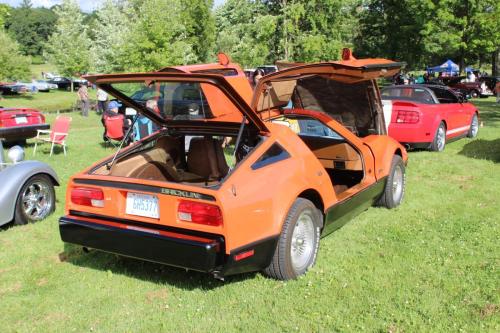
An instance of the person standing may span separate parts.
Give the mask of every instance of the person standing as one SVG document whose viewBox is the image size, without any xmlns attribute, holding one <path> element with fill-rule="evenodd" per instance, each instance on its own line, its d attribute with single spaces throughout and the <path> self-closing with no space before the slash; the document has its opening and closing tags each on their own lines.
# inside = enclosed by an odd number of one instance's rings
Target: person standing
<svg viewBox="0 0 500 333">
<path fill-rule="evenodd" d="M 108 98 L 108 94 L 103 90 L 99 88 L 97 88 L 97 99 L 98 103 L 97 108 L 97 113 L 99 114 L 103 114 L 105 111 Z"/>
<path fill-rule="evenodd" d="M 86 84 L 82 84 L 78 90 L 77 93 L 78 98 L 80 102 L 81 112 L 82 112 L 82 116 L 87 117 L 88 117 L 89 103 L 89 99 L 88 92 Z"/>
</svg>

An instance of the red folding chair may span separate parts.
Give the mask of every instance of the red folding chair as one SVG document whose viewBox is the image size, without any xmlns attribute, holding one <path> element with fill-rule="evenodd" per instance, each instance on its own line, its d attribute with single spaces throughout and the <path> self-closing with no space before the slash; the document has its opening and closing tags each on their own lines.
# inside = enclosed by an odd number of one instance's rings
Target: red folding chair
<svg viewBox="0 0 500 333">
<path fill-rule="evenodd" d="M 123 127 L 124 121 L 124 117 L 122 114 L 118 114 L 115 116 L 103 116 L 105 129 L 105 135 L 104 135 L 108 142 L 109 142 L 116 147 L 117 145 L 112 141 L 116 141 L 120 142 L 124 138 L 125 134 Z"/>
<path fill-rule="evenodd" d="M 33 139 L 35 139 L 35 145 L 33 155 L 37 154 L 36 153 L 38 142 L 42 143 L 46 142 L 51 143 L 50 157 L 53 153 L 53 149 L 55 145 L 61 145 L 63 148 L 64 154 L 66 157 L 66 139 L 69 133 L 69 129 L 72 118 L 65 116 L 57 116 L 54 125 L 52 126 L 52 130 L 37 130 L 37 136 Z"/>
</svg>

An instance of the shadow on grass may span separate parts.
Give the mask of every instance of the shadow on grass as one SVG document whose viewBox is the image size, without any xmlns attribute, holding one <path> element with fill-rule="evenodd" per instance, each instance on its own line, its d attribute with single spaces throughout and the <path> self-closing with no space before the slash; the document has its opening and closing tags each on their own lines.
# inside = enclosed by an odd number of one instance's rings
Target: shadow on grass
<svg viewBox="0 0 500 333">
<path fill-rule="evenodd" d="M 459 153 L 460 154 L 470 158 L 490 160 L 496 163 L 500 163 L 500 139 L 498 139 L 491 141 L 479 139 L 466 144 Z"/>
<path fill-rule="evenodd" d="M 64 252 L 59 254 L 60 260 L 70 263 L 74 265 L 126 276 L 158 284 L 168 284 L 182 289 L 189 290 L 201 289 L 202 290 L 212 290 L 223 286 L 228 283 L 234 283 L 253 278 L 256 274 L 255 272 L 226 277 L 224 282 L 215 279 L 210 274 L 193 271 L 189 271 L 184 269 L 116 255 L 96 250 L 90 250 L 90 252 L 84 252 L 81 246 L 64 243 Z"/>
</svg>

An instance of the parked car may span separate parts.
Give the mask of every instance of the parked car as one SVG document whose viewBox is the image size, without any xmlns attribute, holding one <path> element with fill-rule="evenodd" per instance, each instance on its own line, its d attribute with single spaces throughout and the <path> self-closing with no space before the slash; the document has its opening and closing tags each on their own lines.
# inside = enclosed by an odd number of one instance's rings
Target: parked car
<svg viewBox="0 0 500 333">
<path fill-rule="evenodd" d="M 429 149 L 435 151 L 440 151 L 444 150 L 446 142 L 466 136 L 472 138 L 477 136 L 479 128 L 479 112 L 477 108 L 450 89 L 446 87 L 435 85 L 407 85 L 403 86 L 392 86 L 382 89 L 381 94 L 384 107 L 384 115 L 388 129 L 388 135 L 392 137 L 409 148 Z"/>
<path fill-rule="evenodd" d="M 27 89 L 29 91 L 34 92 L 38 91 L 43 92 L 48 92 L 52 89 L 56 89 L 59 87 L 55 84 L 53 84 L 43 80 L 34 80 L 31 82 L 17 82 L 16 84 L 20 85 L 24 85 Z"/>
<path fill-rule="evenodd" d="M 73 81 L 73 90 L 78 90 L 80 86 L 84 83 L 86 83 L 86 80 L 78 79 L 72 79 L 64 77 L 55 77 L 51 79 L 46 82 L 57 85 L 59 90 L 67 90 L 67 91 L 71 90 L 71 84 Z"/>
<path fill-rule="evenodd" d="M 30 108 L 4 108 L 0 107 L 0 137 L 10 142 L 22 142 L 29 138 L 34 138 L 37 134 L 37 130 L 42 130 L 49 129 L 49 124 L 46 124 L 44 115 L 38 110 Z"/>
<path fill-rule="evenodd" d="M 2 140 L 0 140 L 0 182 L 1 186 L 0 197 L 0 226 L 13 221 L 15 225 L 20 225 L 39 221 L 45 218 L 54 211 L 56 199 L 55 195 L 54 186 L 59 186 L 59 181 L 55 172 L 51 167 L 44 163 L 36 161 L 23 161 L 24 157 L 24 152 L 22 148 L 18 146 L 11 147 L 7 153 L 12 163 L 7 163 L 2 144 Z"/>
<path fill-rule="evenodd" d="M 28 92 L 28 89 L 23 85 L 16 84 L 14 83 L 0 82 L 0 95 L 14 95 L 23 94 Z"/>
<path fill-rule="evenodd" d="M 344 61 L 303 65 L 267 75 L 257 85 L 251 104 L 239 92 L 237 83 L 219 75 L 165 72 L 87 76 L 87 79 L 162 127 L 158 132 L 119 151 L 115 158 L 110 156 L 71 177 L 68 183 L 65 215 L 58 220 L 62 241 L 94 249 L 209 273 L 218 278 L 239 273 L 262 270 L 271 277 L 286 280 L 304 274 L 315 262 L 320 239 L 342 226 L 353 216 L 375 203 L 391 208 L 400 205 L 405 191 L 405 169 L 407 154 L 405 148 L 388 136 L 378 111 L 382 107 L 375 78 L 394 75 L 402 65 L 383 59 L 348 60 Z M 210 107 L 210 114 L 176 120 L 172 110 L 175 100 L 170 93 L 165 93 L 162 116 L 131 98 L 146 86 L 156 91 L 168 91 L 187 83 L 195 85 Z M 223 146 L 232 146 L 224 153 Z"/>
<path fill-rule="evenodd" d="M 491 96 L 492 92 L 488 90 L 487 85 L 480 81 L 472 82 L 468 82 L 466 76 L 460 76 L 458 77 L 452 77 L 448 78 L 443 82 L 450 87 L 464 90 L 468 92 L 472 98 L 485 97 Z"/>
</svg>

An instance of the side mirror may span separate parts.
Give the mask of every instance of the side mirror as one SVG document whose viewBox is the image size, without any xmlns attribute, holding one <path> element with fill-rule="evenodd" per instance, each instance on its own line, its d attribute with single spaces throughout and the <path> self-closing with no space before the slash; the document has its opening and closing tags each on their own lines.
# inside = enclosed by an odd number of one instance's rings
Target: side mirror
<svg viewBox="0 0 500 333">
<path fill-rule="evenodd" d="M 8 152 L 8 156 L 11 161 L 15 164 L 20 162 L 24 160 L 24 151 L 22 147 L 18 146 L 13 146 L 15 147 L 10 148 Z"/>
</svg>

